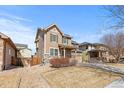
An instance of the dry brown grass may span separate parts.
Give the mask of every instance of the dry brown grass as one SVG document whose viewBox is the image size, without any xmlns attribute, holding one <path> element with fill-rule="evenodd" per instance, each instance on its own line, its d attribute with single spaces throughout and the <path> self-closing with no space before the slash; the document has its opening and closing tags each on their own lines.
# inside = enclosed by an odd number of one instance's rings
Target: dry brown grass
<svg viewBox="0 0 124 93">
<path fill-rule="evenodd" d="M 17 74 L 10 74 L 6 75 L 0 76 L 0 88 L 17 88 L 19 83 L 20 78 L 19 77 Z"/>
<path fill-rule="evenodd" d="M 87 88 L 91 88 L 104 87 L 113 81 L 120 78 L 120 76 L 116 74 L 104 71 L 97 69 L 95 69 L 87 67 L 80 67 L 82 68 L 76 67 L 66 67 L 64 68 L 60 68 L 57 70 L 56 70 L 49 72 L 43 73 L 44 78 L 47 80 L 51 87 L 58 87 L 63 88 L 67 87 L 72 88 L 80 88 L 82 87 Z"/>
<path fill-rule="evenodd" d="M 72 88 L 82 88 L 80 87 L 89 88 L 95 88 L 104 87 L 113 81 L 120 78 L 120 76 L 116 74 L 104 71 L 97 69 L 95 69 L 87 67 L 71 67 L 57 68 L 51 68 L 48 66 L 41 66 L 43 67 L 37 66 L 33 66 L 35 67 L 27 68 L 18 69 L 2 72 L 0 74 L 0 87 L 8 88 L 19 87 L 17 86 L 24 88 L 29 88 L 52 87 L 56 87 L 63 88 L 67 87 Z M 21 77 L 21 81 L 19 85 L 19 83 Z"/>
</svg>

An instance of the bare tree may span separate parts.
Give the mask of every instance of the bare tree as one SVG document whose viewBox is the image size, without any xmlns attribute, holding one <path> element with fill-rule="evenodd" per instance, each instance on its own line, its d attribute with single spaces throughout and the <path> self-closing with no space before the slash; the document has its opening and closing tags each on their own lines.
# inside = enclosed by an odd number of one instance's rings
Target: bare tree
<svg viewBox="0 0 124 93">
<path fill-rule="evenodd" d="M 120 58 L 123 56 L 124 50 L 124 34 L 121 30 L 121 32 L 118 32 L 114 34 L 110 33 L 105 35 L 101 38 L 101 42 L 105 44 L 107 47 L 108 45 L 109 51 L 109 52 L 114 58 L 116 62 L 120 62 Z"/>
<path fill-rule="evenodd" d="M 110 19 L 112 20 L 110 20 L 112 24 L 110 24 L 112 25 L 108 27 L 110 28 L 114 28 L 119 29 L 124 27 L 124 6 L 122 5 L 111 5 L 107 6 L 104 6 L 104 9 L 109 12 L 108 13 L 107 17 Z"/>
<path fill-rule="evenodd" d="M 111 17 L 112 25 L 110 27 L 110 28 L 114 28 L 112 27 L 119 29 L 124 27 L 124 6 L 122 5 L 114 5 L 112 6 L 104 6 L 104 9 L 108 11 L 108 15 L 107 15 L 110 19 Z"/>
</svg>

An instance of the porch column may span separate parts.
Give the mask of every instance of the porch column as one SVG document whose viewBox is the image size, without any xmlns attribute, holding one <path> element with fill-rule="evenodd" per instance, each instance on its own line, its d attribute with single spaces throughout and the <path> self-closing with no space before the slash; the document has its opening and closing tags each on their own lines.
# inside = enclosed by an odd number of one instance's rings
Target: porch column
<svg viewBox="0 0 124 93">
<path fill-rule="evenodd" d="M 65 57 L 65 47 L 64 49 L 64 59 Z"/>
<path fill-rule="evenodd" d="M 62 56 L 60 54 L 60 49 L 58 49 L 58 57 Z"/>
<path fill-rule="evenodd" d="M 101 55 L 100 51 L 98 51 L 99 57 L 101 57 Z"/>
</svg>

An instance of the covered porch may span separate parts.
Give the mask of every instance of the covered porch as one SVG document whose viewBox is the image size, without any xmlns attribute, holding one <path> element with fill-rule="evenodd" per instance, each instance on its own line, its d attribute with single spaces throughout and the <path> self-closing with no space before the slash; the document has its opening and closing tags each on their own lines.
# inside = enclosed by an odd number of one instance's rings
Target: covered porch
<svg viewBox="0 0 124 93">
<path fill-rule="evenodd" d="M 89 52 L 88 50 L 89 58 L 90 59 L 94 58 L 98 60 L 102 60 L 105 56 L 104 56 L 106 52 L 107 51 L 101 50 L 90 50 Z"/>
<path fill-rule="evenodd" d="M 75 47 L 71 45 L 65 45 L 59 44 L 58 47 L 59 45 L 60 55 L 60 56 L 65 58 L 66 57 L 72 58 L 70 57 L 72 57 L 71 52 L 74 48 L 75 50 Z"/>
</svg>

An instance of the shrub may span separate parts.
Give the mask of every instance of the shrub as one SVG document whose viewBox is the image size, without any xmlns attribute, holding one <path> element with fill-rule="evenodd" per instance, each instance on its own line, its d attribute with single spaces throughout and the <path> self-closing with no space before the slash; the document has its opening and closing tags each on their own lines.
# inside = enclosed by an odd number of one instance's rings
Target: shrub
<svg viewBox="0 0 124 93">
<path fill-rule="evenodd" d="M 59 59 L 58 58 L 54 58 L 50 60 L 50 64 L 51 63 L 53 67 L 59 67 L 60 65 Z"/>
<path fill-rule="evenodd" d="M 52 67 L 60 67 L 69 66 L 69 58 L 65 58 L 61 57 L 63 58 L 52 58 L 50 61 L 50 62 L 52 65 Z"/>
</svg>

